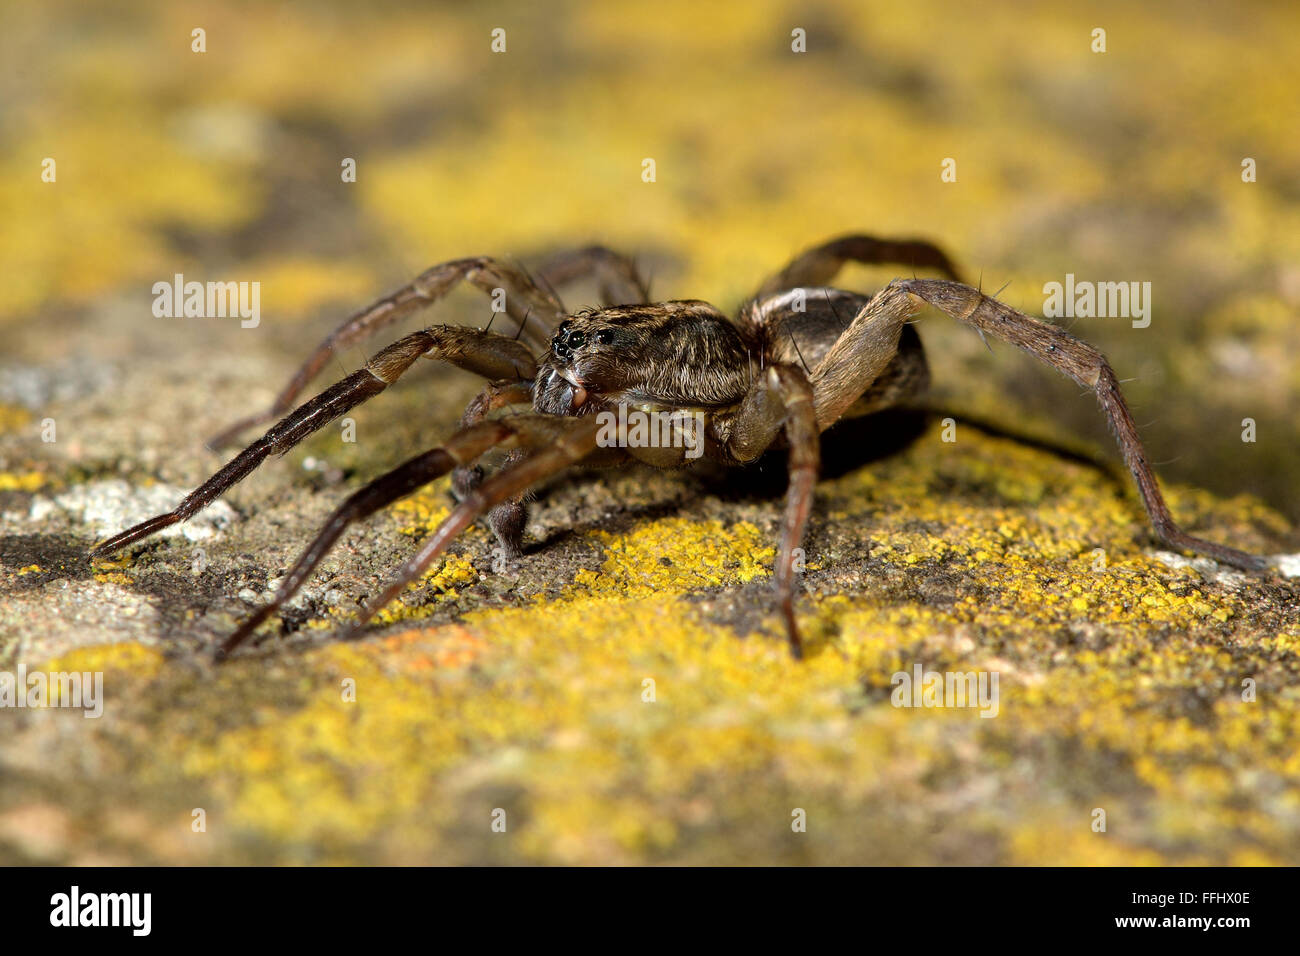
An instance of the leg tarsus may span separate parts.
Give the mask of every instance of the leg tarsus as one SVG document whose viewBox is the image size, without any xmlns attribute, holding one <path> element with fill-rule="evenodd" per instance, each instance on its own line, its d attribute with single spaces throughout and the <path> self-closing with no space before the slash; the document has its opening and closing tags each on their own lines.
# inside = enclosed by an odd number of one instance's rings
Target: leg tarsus
<svg viewBox="0 0 1300 956">
<path fill-rule="evenodd" d="M 488 521 L 507 562 L 516 560 L 523 556 L 523 538 L 528 516 L 527 505 L 519 500 L 511 500 L 491 509 L 488 514 Z"/>
<path fill-rule="evenodd" d="M 383 390 L 388 384 L 366 368 L 354 373 L 309 401 L 269 430 L 262 438 L 247 447 L 200 486 L 188 494 L 173 511 L 148 519 L 114 536 L 92 549 L 91 558 L 103 557 L 194 515 L 248 475 L 272 454 L 283 454 L 314 431 L 348 410 Z"/>
<path fill-rule="evenodd" d="M 223 660 L 273 614 L 278 612 L 297 592 L 328 553 L 348 526 L 365 518 L 449 470 L 456 460 L 445 449 L 439 448 L 412 459 L 360 489 L 341 504 L 283 579 L 273 599 L 249 616 L 220 646 L 215 653 L 217 661 Z"/>
</svg>

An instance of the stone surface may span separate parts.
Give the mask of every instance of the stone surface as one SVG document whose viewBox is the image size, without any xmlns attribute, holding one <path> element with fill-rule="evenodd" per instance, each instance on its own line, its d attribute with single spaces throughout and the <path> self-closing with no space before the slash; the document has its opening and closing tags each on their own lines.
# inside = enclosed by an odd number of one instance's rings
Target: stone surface
<svg viewBox="0 0 1300 956">
<path fill-rule="evenodd" d="M 357 643 L 334 634 L 450 507 L 441 481 L 352 530 L 257 647 L 216 668 L 207 651 L 272 590 L 314 530 L 349 491 L 448 434 L 478 382 L 455 370 L 425 367 L 355 413 L 355 443 L 334 424 L 259 472 L 180 532 L 91 565 L 86 548 L 200 481 L 224 462 L 201 439 L 269 401 L 307 348 L 347 313 L 435 260 L 482 252 L 516 256 L 595 237 L 639 250 L 663 296 L 703 296 L 729 307 L 799 246 L 848 229 L 938 236 L 985 286 L 1036 312 L 1042 283 L 1067 273 L 1155 280 L 1158 308 L 1149 330 L 1093 319 L 1072 329 L 1103 346 L 1126 381 L 1176 515 L 1191 532 L 1296 562 L 1298 248 L 1297 145 L 1277 118 L 1293 97 L 1267 68 L 1295 53 L 1295 11 L 1269 10 L 1248 38 L 1215 14 L 1114 7 L 1108 58 L 1092 58 L 1075 18 L 1025 13 L 1021 31 L 988 32 L 979 14 L 926 5 L 904 21 L 824 8 L 809 26 L 808 60 L 788 63 L 788 14 L 760 3 L 729 19 L 685 4 L 617 15 L 592 5 L 562 24 L 518 5 L 507 58 L 488 62 L 485 26 L 466 10 L 267 20 L 213 8 L 243 59 L 219 91 L 175 39 L 190 29 L 163 5 L 141 4 L 130 30 L 100 23 L 88 48 L 60 31 L 90 14 L 55 3 L 59 17 L 25 15 L 0 48 L 18 66 L 37 53 L 64 96 L 6 88 L 6 102 L 34 95 L 37 109 L 13 118 L 14 156 L 60 156 L 58 186 L 0 177 L 20 230 L 4 230 L 14 280 L 0 295 L 9 355 L 0 366 L 0 671 L 103 673 L 103 717 L 68 708 L 0 708 L 0 861 L 42 863 L 1300 863 L 1300 583 L 1284 574 L 1249 576 L 1158 548 L 1089 396 L 932 315 L 922 323 L 937 382 L 926 411 L 893 413 L 828 435 L 799 607 L 810 659 L 790 660 L 769 597 L 783 480 L 780 455 L 743 474 L 576 471 L 535 502 L 522 560 L 498 566 L 489 532 L 475 527 Z M 262 324 L 154 318 L 148 289 L 176 272 L 262 281 Z M 914 669 L 998 675 L 997 710 L 892 707 L 893 676 Z M 432 320 L 484 322 L 484 300 L 458 292 Z M 321 383 L 358 367 L 368 347 L 341 353 Z M 357 184 L 338 185 L 340 156 L 361 156 Z M 1260 183 L 1239 182 L 1244 150 L 1260 155 Z M 959 184 L 939 184 L 939 159 L 957 153 Z M 843 281 L 867 289 L 889 273 L 852 270 Z M 357 66 L 347 91 L 330 80 L 342 58 Z M 643 156 L 659 157 L 659 181 L 639 181 Z M 1242 418 L 1258 421 L 1258 442 L 1241 442 Z"/>
</svg>

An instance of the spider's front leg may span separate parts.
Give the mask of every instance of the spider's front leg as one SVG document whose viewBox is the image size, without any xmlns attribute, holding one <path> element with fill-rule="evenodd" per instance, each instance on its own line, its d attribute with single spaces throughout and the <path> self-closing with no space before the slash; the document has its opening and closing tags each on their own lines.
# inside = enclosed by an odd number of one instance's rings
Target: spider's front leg
<svg viewBox="0 0 1300 956">
<path fill-rule="evenodd" d="M 790 365 L 771 365 L 755 383 L 740 405 L 732 426 L 726 450 L 737 462 L 746 463 L 756 460 L 783 430 L 789 450 L 789 479 L 780 545 L 774 569 L 775 589 L 793 655 L 802 659 L 803 646 L 794 613 L 797 550 L 802 542 L 810 512 L 820 465 L 819 431 L 814 406 L 814 390 L 802 370 Z"/>
<path fill-rule="evenodd" d="M 209 448 L 218 449 L 228 444 L 244 430 L 284 415 L 313 378 L 324 368 L 336 351 L 364 340 L 403 317 L 434 304 L 461 281 L 467 282 L 490 295 L 497 289 L 505 290 L 505 310 L 519 323 L 518 336 L 535 349 L 547 338 L 564 311 L 554 294 L 539 287 L 523 271 L 488 257 L 474 257 L 441 263 L 423 272 L 408 284 L 348 317 L 319 344 L 302 364 L 268 409 L 237 421 L 207 442 Z"/>
<path fill-rule="evenodd" d="M 442 326 L 413 333 L 377 353 L 365 367 L 333 385 L 285 417 L 182 500 L 174 510 L 139 523 L 93 548 L 91 557 L 103 557 L 196 514 L 255 469 L 271 454 L 283 454 L 343 413 L 385 390 L 422 356 L 444 360 L 490 379 L 512 378 L 528 382 L 536 372 L 530 349 L 508 338 L 480 330 Z"/>
<path fill-rule="evenodd" d="M 338 350 L 362 342 L 399 319 L 435 303 L 460 282 L 466 282 L 490 295 L 505 291 L 505 311 L 518 324 L 514 336 L 536 350 L 542 347 L 566 313 L 553 288 L 590 274 L 598 278 L 607 294 L 634 298 L 646 290 L 631 259 L 598 245 L 555 255 L 538 270 L 539 283 L 521 269 L 489 257 L 474 257 L 443 262 L 426 270 L 408 284 L 351 315 L 318 344 L 266 410 L 239 420 L 206 442 L 214 450 L 231 443 L 245 429 L 281 417 Z"/>
</svg>

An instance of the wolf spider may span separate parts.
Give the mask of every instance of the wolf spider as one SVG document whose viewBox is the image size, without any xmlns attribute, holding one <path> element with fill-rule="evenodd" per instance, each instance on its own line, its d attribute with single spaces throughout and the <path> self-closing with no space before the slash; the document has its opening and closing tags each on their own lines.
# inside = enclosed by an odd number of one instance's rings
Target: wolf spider
<svg viewBox="0 0 1300 956">
<path fill-rule="evenodd" d="M 597 245 L 554 256 L 533 276 L 489 257 L 460 259 L 435 266 L 401 289 L 351 316 L 319 344 L 266 412 L 240 421 L 208 443 L 220 447 L 250 425 L 280 420 L 168 513 L 143 521 L 94 548 L 92 556 L 105 556 L 197 513 L 273 454 L 282 454 L 346 411 L 385 390 L 421 357 L 449 362 L 489 381 L 464 412 L 460 429 L 441 446 L 418 455 L 360 488 L 340 505 L 283 580 L 272 601 L 254 612 L 216 651 L 223 659 L 292 598 L 348 527 L 452 470 L 457 505 L 376 598 L 366 603 L 352 629 L 358 629 L 422 575 L 458 534 L 484 515 L 508 556 L 520 555 L 526 513 L 525 496 L 534 485 L 576 463 L 608 465 L 638 461 L 661 467 L 681 467 L 686 457 L 682 447 L 633 447 L 622 433 L 614 446 L 600 440 L 599 412 L 615 412 L 620 404 L 645 413 L 700 413 L 705 456 L 732 467 L 752 463 L 768 448 L 787 448 L 789 481 L 774 579 L 776 595 L 793 654 L 803 656 L 794 612 L 796 551 L 804 536 L 819 470 L 819 433 L 845 416 L 864 415 L 901 402 L 926 388 L 929 376 L 920 340 L 909 320 L 924 304 L 1019 347 L 1095 393 L 1109 420 L 1158 538 L 1172 549 L 1194 552 L 1246 569 L 1263 570 L 1265 559 L 1188 535 L 1176 525 L 1164 501 L 1115 375 L 1100 352 L 1060 328 L 1023 314 L 963 283 L 946 255 L 930 242 L 848 235 L 811 248 L 763 283 L 733 321 L 703 300 L 653 302 L 632 260 Z M 512 336 L 486 329 L 434 326 L 409 334 L 375 354 L 364 367 L 294 409 L 293 402 L 336 349 L 356 343 L 439 299 L 460 280 L 505 300 L 505 311 L 518 325 Z M 937 271 L 948 278 L 894 280 L 872 296 L 827 287 L 846 262 L 901 265 Z M 568 313 L 554 289 L 577 279 L 595 280 L 606 305 L 598 310 Z M 488 478 L 475 462 L 492 448 L 510 449 L 502 468 Z M 532 413 L 488 417 L 492 411 L 528 403 Z"/>
</svg>

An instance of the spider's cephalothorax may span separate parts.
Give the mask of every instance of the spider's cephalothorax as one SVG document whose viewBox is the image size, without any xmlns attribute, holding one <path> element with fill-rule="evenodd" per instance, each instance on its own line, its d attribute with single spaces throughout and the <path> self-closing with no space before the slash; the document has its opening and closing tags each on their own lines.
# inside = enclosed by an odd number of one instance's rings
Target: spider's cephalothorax
<svg viewBox="0 0 1300 956">
<path fill-rule="evenodd" d="M 1158 538 L 1167 545 L 1256 571 L 1268 567 L 1265 559 L 1188 535 L 1176 525 L 1166 507 L 1114 374 L 1100 352 L 1061 329 L 1017 311 L 962 283 L 945 254 L 929 242 L 851 235 L 813 247 L 766 281 L 732 321 L 705 301 L 683 300 L 654 303 L 631 260 L 599 246 L 556 255 L 539 269 L 538 279 L 489 257 L 461 259 L 435 266 L 398 291 L 353 315 L 321 343 L 266 412 L 238 422 L 210 443 L 221 446 L 249 425 L 280 420 L 172 510 L 128 529 L 93 549 L 104 556 L 196 513 L 259 465 L 392 384 L 420 357 L 444 360 L 480 375 L 489 383 L 465 410 L 460 429 L 441 446 L 420 454 L 361 488 L 341 504 L 281 583 L 273 600 L 252 615 L 217 650 L 224 657 L 294 596 L 347 527 L 450 471 L 459 504 L 358 617 L 359 628 L 427 569 L 461 531 L 485 515 L 506 553 L 520 553 L 529 489 L 575 463 L 645 462 L 666 467 L 683 465 L 693 451 L 730 466 L 750 463 L 769 448 L 788 448 L 790 479 L 774 576 L 779 606 L 794 653 L 803 653 L 794 612 L 796 553 L 803 539 L 819 470 L 819 434 L 842 417 L 869 413 L 914 397 L 929 381 L 919 338 L 909 321 L 924 304 L 1017 346 L 1094 392 L 1116 436 Z M 440 297 L 461 280 L 494 294 L 504 288 L 515 334 L 437 325 L 412 333 L 377 353 L 366 366 L 294 409 L 293 402 L 337 348 L 354 343 Z M 871 297 L 827 286 L 846 262 L 891 263 L 938 271 L 948 278 L 895 280 Z M 580 278 L 595 279 L 605 300 L 604 308 L 570 314 L 552 290 Z M 657 442 L 632 441 L 626 430 L 609 439 L 608 422 L 615 411 L 666 420 Z M 510 449 L 499 471 L 487 477 L 477 460 L 494 448 Z M 688 426 L 698 426 L 694 445 L 677 442 Z M 492 414 L 520 404 L 532 406 L 528 414 Z"/>
<path fill-rule="evenodd" d="M 740 402 L 750 386 L 759 357 L 747 354 L 745 337 L 727 318 L 707 303 L 696 301 L 673 301 L 651 305 L 619 306 L 578 314 L 565 319 L 556 330 L 548 352 L 540 359 L 533 405 L 539 413 L 557 415 L 586 414 L 622 404 L 642 405 L 722 407 Z"/>
</svg>

